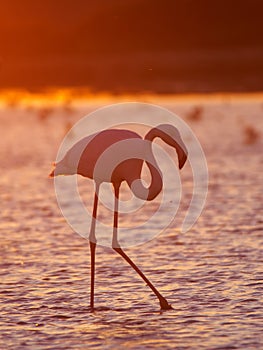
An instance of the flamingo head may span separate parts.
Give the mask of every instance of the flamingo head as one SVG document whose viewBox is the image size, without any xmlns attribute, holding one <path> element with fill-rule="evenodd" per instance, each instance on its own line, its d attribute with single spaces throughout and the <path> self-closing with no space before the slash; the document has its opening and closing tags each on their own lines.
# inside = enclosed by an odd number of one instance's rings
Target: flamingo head
<svg viewBox="0 0 263 350">
<path fill-rule="evenodd" d="M 179 169 L 182 169 L 187 159 L 188 153 L 187 149 L 185 145 L 177 128 L 172 125 L 168 124 L 161 124 L 155 128 L 156 132 L 156 136 L 161 138 L 163 141 L 176 150 L 178 157 L 178 161 Z"/>
</svg>

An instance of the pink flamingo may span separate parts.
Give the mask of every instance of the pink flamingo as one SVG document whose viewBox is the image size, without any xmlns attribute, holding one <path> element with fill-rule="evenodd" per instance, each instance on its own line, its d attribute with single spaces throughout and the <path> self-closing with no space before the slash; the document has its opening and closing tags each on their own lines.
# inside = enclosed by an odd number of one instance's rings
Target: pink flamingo
<svg viewBox="0 0 263 350">
<path fill-rule="evenodd" d="M 66 154 L 61 161 L 54 163 L 55 168 L 50 174 L 50 176 L 79 174 L 95 181 L 95 190 L 92 219 L 89 238 L 91 258 L 91 276 L 90 299 L 90 306 L 93 311 L 94 307 L 95 258 L 96 241 L 95 229 L 97 213 L 99 189 L 101 183 L 106 181 L 112 183 L 115 195 L 112 248 L 124 258 L 130 265 L 141 277 L 151 289 L 157 297 L 163 310 L 171 309 L 172 307 L 153 285 L 143 273 L 126 254 L 119 245 L 117 236 L 118 220 L 118 206 L 120 185 L 125 180 L 135 196 L 151 201 L 161 192 L 163 184 L 161 173 L 154 158 L 151 145 L 154 138 L 159 137 L 166 143 L 175 149 L 178 155 L 179 169 L 183 167 L 187 158 L 187 151 L 178 131 L 174 126 L 167 124 L 162 124 L 153 128 L 148 132 L 143 140 L 141 136 L 132 131 L 117 129 L 107 129 L 85 138 L 75 144 Z M 142 168 L 144 160 L 150 170 L 151 178 L 151 182 L 147 189 L 140 181 Z M 131 156 L 130 151 L 134 143 L 136 149 L 136 142 L 139 142 L 139 146 L 142 151 L 138 157 Z M 113 157 L 121 159 L 116 165 L 110 175 L 105 176 L 106 168 L 114 162 Z M 96 169 L 98 160 L 104 155 L 104 161 L 102 166 Z M 109 153 L 106 151 L 113 146 L 115 152 Z M 125 141 L 128 141 L 127 147 L 125 147 Z M 145 155 L 144 159 L 141 154 Z M 122 158 L 118 157 L 122 154 Z"/>
</svg>

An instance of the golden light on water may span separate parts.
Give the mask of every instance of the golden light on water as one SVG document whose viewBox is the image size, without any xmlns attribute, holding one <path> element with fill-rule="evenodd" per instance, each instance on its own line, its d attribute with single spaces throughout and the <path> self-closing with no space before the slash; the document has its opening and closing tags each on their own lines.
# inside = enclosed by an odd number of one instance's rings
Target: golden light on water
<svg viewBox="0 0 263 350">
<path fill-rule="evenodd" d="M 138 94 L 111 94 L 110 92 L 92 93 L 88 88 L 51 88 L 36 92 L 31 92 L 27 90 L 19 89 L 0 89 L 0 106 L 4 107 L 29 106 L 39 107 L 47 105 L 54 106 L 58 106 L 73 103 L 114 103 L 132 101 L 152 103 L 157 102 L 183 102 L 200 103 L 204 104 L 208 103 L 231 102 L 243 102 L 241 103 L 263 101 L 263 92 L 239 93 L 216 93 L 200 94 L 196 93 L 182 94 L 163 94 L 159 95 L 147 92 Z"/>
<path fill-rule="evenodd" d="M 259 170 L 262 156 L 262 94 L 249 94 L 165 95 L 143 94 L 138 97 L 140 101 L 159 104 L 183 117 L 193 130 L 203 146 L 209 167 L 210 183 L 205 210 L 194 227 L 183 235 L 180 231 L 180 226 L 191 197 L 192 181 L 190 164 L 182 170 L 183 196 L 182 207 L 173 225 L 155 239 L 139 246 L 130 248 L 127 252 L 173 305 L 174 311 L 161 313 L 152 292 L 111 249 L 98 247 L 96 258 L 96 310 L 93 314 L 89 312 L 90 261 L 88 241 L 80 237 L 68 226 L 57 205 L 53 183 L 48 177 L 59 145 L 68 127 L 88 113 L 106 104 L 138 99 L 136 95 L 112 96 L 108 94 L 97 95 L 70 89 L 54 89 L 47 92 L 36 93 L 14 90 L 1 91 L 1 121 L 4 129 L 0 141 L 0 155 L 4 170 L 0 177 L 0 195 L 3 208 L 0 225 L 2 243 L 0 249 L 2 290 L 3 300 L 1 311 L 6 320 L 0 326 L 0 331 L 12 349 L 26 342 L 37 347 L 48 344 L 59 348 L 63 344 L 88 347 L 97 346 L 116 348 L 120 343 L 128 348 L 145 346 L 155 348 L 184 345 L 189 348 L 200 348 L 205 344 L 207 349 L 234 344 L 246 349 L 242 344 L 243 337 L 252 342 L 261 336 L 260 321 L 262 313 L 262 302 L 260 298 L 261 274 L 260 268 L 262 237 L 262 176 Z M 93 186 L 80 178 L 80 183 L 84 204 L 88 209 L 92 207 Z M 125 217 L 123 224 L 130 227 L 144 220 L 144 215 L 137 214 Z M 112 225 L 112 212 L 99 210 L 106 224 Z M 43 109 L 51 107 L 53 112 L 45 115 Z M 160 217 L 155 224 L 159 225 L 164 217 Z M 123 200 L 129 199 L 129 195 L 124 193 Z M 195 117 L 197 105 L 200 116 Z M 74 113 L 67 113 L 72 105 Z"/>
</svg>

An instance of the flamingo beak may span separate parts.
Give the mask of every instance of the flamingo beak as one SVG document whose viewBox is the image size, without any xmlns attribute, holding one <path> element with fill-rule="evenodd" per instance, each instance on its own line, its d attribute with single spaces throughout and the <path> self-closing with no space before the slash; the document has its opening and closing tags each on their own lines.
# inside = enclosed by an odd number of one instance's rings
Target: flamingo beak
<svg viewBox="0 0 263 350">
<path fill-rule="evenodd" d="M 185 147 L 182 147 L 177 144 L 176 148 L 177 156 L 178 154 L 179 169 L 182 169 L 187 159 L 188 153 Z"/>
</svg>

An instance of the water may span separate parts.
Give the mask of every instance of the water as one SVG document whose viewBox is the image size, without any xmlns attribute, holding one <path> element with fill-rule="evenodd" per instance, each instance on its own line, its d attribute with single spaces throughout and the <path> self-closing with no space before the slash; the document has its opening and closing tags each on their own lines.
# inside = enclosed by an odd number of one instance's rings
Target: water
<svg viewBox="0 0 263 350">
<path fill-rule="evenodd" d="M 204 212 L 193 229 L 183 234 L 178 230 L 185 213 L 184 208 L 190 197 L 190 167 L 186 167 L 182 174 L 182 179 L 185 183 L 183 207 L 178 214 L 178 221 L 156 239 L 141 246 L 125 249 L 173 306 L 173 310 L 161 312 L 156 298 L 145 284 L 118 255 L 108 248 L 97 247 L 96 266 L 95 313 L 89 311 L 89 249 L 88 242 L 73 232 L 62 217 L 55 198 L 52 181 L 47 178 L 51 161 L 55 159 L 57 148 L 65 131 L 65 122 L 59 110 L 47 120 L 39 120 L 37 112 L 20 109 L 2 109 L 0 117 L 2 130 L 0 155 L 3 166 L 0 179 L 1 209 L 1 241 L 0 254 L 1 298 L 0 349 L 123 349 L 263 349 L 263 304 L 262 293 L 263 287 L 262 250 L 263 246 L 262 189 L 262 139 L 263 123 L 261 102 L 248 103 L 232 102 L 205 103 L 201 120 L 188 122 L 202 143 L 208 162 L 210 179 L 208 196 Z M 170 102 L 165 105 L 185 117 L 192 104 Z M 251 125 L 262 134 L 256 142 L 247 140 L 247 125 Z M 90 107 L 76 106 L 75 115 L 70 117 L 74 121 L 81 117 Z M 92 197 L 92 190 L 86 197 Z"/>
</svg>

